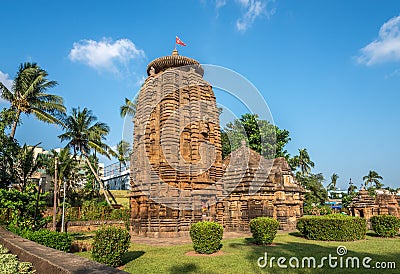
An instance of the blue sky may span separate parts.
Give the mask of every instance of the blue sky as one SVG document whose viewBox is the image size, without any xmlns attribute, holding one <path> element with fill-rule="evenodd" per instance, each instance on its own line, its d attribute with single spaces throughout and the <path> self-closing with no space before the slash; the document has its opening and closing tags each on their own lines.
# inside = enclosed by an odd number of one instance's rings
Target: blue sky
<svg viewBox="0 0 400 274">
<path fill-rule="evenodd" d="M 398 143 L 400 132 L 398 103 L 400 98 L 400 1 L 343 0 L 325 1 L 283 1 L 279 0 L 203 1 L 27 1 L 2 1 L 2 43 L 0 53 L 0 81 L 7 83 L 14 77 L 20 63 L 28 61 L 37 63 L 48 71 L 50 79 L 58 81 L 59 85 L 51 91 L 63 97 L 67 107 L 89 107 L 100 120 L 112 127 L 107 143 L 114 145 L 121 139 L 124 120 L 119 117 L 119 108 L 125 97 L 132 98 L 138 91 L 148 63 L 154 59 L 171 53 L 177 34 L 188 46 L 179 48 L 180 54 L 194 58 L 200 62 L 227 67 L 247 77 L 260 91 L 268 104 L 276 125 L 290 131 L 292 140 L 287 147 L 291 154 L 296 154 L 298 148 L 307 148 L 316 165 L 314 171 L 323 173 L 328 182 L 332 173 L 339 174 L 339 187 L 347 187 L 350 178 L 359 186 L 363 176 L 373 169 L 384 177 L 384 184 L 400 188 L 400 175 L 397 161 L 400 150 Z M 62 132 L 54 126 L 36 122 L 33 118 L 24 116 L 22 125 L 17 129 L 16 138 L 22 143 L 34 144 L 40 142 L 47 149 L 62 146 L 56 136 Z M 1 108 L 8 105 L 0 102 Z"/>
</svg>

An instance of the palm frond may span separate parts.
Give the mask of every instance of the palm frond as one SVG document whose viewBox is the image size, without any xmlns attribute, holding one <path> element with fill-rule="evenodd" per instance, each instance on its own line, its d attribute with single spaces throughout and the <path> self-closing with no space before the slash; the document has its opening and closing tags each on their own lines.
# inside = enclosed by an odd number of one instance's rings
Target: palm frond
<svg viewBox="0 0 400 274">
<path fill-rule="evenodd" d="M 55 117 L 55 116 L 48 113 L 40 109 L 35 108 L 31 108 L 32 111 L 38 120 L 48 123 L 59 125 L 63 127 L 65 127 L 64 126 L 63 122 Z"/>
<path fill-rule="evenodd" d="M 14 100 L 14 95 L 1 81 L 0 84 L 0 88 L 1 92 L 0 97 L 9 102 L 12 102 L 13 98 Z"/>
</svg>

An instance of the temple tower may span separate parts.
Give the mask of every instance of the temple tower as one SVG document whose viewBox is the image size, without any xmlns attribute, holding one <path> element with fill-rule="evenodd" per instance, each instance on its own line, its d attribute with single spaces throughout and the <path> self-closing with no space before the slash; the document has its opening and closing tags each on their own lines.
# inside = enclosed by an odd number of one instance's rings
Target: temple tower
<svg viewBox="0 0 400 274">
<path fill-rule="evenodd" d="M 131 158 L 131 206 L 132 214 L 131 225 L 133 234 L 155 237 L 172 237 L 187 233 L 191 223 L 207 218 L 215 220 L 217 198 L 223 192 L 216 183 L 222 175 L 222 161 L 219 116 L 214 93 L 211 86 L 203 78 L 204 70 L 196 60 L 182 56 L 181 57 L 175 48 L 171 55 L 158 58 L 149 63 L 147 70 L 148 76 L 139 92 L 135 120 L 133 150 Z"/>
</svg>

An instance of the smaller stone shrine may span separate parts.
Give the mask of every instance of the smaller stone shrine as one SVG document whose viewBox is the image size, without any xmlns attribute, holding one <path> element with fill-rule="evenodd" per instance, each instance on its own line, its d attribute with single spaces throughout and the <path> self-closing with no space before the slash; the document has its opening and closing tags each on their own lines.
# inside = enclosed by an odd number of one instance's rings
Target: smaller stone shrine
<svg viewBox="0 0 400 274">
<path fill-rule="evenodd" d="M 303 215 L 303 195 L 305 191 L 295 180 L 290 167 L 285 158 L 282 157 L 270 160 L 266 159 L 248 147 L 243 142 L 242 147 L 233 152 L 223 160 L 223 166 L 225 169 L 225 174 L 220 183 L 222 189 L 226 196 L 217 205 L 217 219 L 224 227 L 228 231 L 248 231 L 250 219 L 261 216 L 271 217 L 279 221 L 281 230 L 290 230 L 296 228 L 297 219 Z"/>
<path fill-rule="evenodd" d="M 372 216 L 379 215 L 392 215 L 400 218 L 400 210 L 399 201 L 396 196 L 392 194 L 378 194 L 374 197 L 370 196 L 368 191 L 364 189 L 359 191 L 358 195 L 354 197 L 349 207 L 352 216 L 357 216 L 366 218 L 368 221 Z"/>
</svg>

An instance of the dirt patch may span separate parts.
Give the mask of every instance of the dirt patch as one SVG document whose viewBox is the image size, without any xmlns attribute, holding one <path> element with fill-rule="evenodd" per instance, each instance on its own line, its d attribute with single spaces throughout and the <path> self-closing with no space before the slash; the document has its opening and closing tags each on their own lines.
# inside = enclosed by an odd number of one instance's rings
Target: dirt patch
<svg viewBox="0 0 400 274">
<path fill-rule="evenodd" d="M 217 256 L 221 256 L 225 254 L 223 251 L 219 250 L 220 251 L 210 254 L 201 254 L 197 253 L 194 251 L 190 251 L 184 254 L 187 256 L 200 257 L 208 257 Z"/>
</svg>

